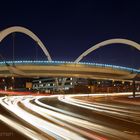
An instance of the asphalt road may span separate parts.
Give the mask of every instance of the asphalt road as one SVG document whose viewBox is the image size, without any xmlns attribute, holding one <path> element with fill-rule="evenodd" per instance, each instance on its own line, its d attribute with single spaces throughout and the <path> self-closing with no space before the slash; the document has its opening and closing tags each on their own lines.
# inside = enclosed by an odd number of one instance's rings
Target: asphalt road
<svg viewBox="0 0 140 140">
<path fill-rule="evenodd" d="M 0 125 L 0 129 L 3 132 L 10 132 L 6 133 L 12 136 L 3 136 L 7 134 L 2 134 L 4 139 L 10 138 L 19 139 L 19 137 L 23 139 L 62 139 L 66 139 L 83 140 L 87 139 L 102 140 L 134 140 L 140 140 L 140 106 L 136 105 L 132 105 L 115 102 L 106 102 L 103 100 L 94 102 L 92 104 L 86 101 L 81 101 L 70 96 L 65 96 L 50 96 L 46 97 L 40 96 L 36 97 L 32 96 L 16 96 L 6 97 L 0 98 L 1 108 L 1 113 L 0 118 L 1 122 Z"/>
</svg>

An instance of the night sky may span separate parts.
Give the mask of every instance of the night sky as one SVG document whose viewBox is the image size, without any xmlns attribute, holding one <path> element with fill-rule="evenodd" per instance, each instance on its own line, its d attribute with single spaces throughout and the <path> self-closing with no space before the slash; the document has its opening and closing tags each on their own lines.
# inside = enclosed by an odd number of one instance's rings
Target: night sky
<svg viewBox="0 0 140 140">
<path fill-rule="evenodd" d="M 132 40 L 140 44 L 140 2 L 131 0 L 132 1 L 126 0 L 72 0 L 30 0 L 26 1 L 14 0 L 1 2 L 0 7 L 0 30 L 4 29 L 11 26 L 22 26 L 26 27 L 35 33 L 42 41 L 48 49 L 53 60 L 62 60 L 73 61 L 84 51 L 97 43 L 108 39 L 115 38 L 124 38 Z M 109 45 L 94 52 L 89 55 L 82 60 L 83 61 L 112 64 L 131 67 L 136 68 L 140 68 L 140 52 L 133 48 L 126 45 L 118 44 L 113 45 Z M 46 56 L 42 52 L 35 42 L 27 36 L 20 33 L 15 33 L 15 60 L 47 60 Z M 0 45 L 0 53 L 6 61 L 12 59 L 12 43 L 13 39 L 11 34 L 5 39 L 4 39 Z"/>
</svg>

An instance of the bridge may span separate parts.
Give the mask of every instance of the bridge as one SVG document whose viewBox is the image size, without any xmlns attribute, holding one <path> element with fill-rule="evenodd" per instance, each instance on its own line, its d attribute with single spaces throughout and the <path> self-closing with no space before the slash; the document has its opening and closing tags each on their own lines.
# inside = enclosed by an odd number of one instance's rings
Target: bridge
<svg viewBox="0 0 140 140">
<path fill-rule="evenodd" d="M 88 78 L 105 79 L 109 79 L 126 80 L 135 79 L 139 77 L 140 71 L 136 69 L 118 66 L 106 64 L 90 63 L 81 62 L 82 59 L 90 53 L 104 46 L 117 43 L 126 44 L 135 48 L 140 51 L 140 44 L 137 43 L 133 41 L 126 39 L 117 38 L 115 39 L 110 39 L 97 44 L 93 46 L 84 52 L 72 62 L 62 61 L 52 61 L 52 59 L 49 53 L 49 52 L 43 43 L 33 32 L 26 28 L 18 26 L 14 26 L 3 30 L 0 33 L 0 42 L 10 34 L 15 32 L 19 32 L 25 34 L 34 40 L 42 50 L 46 56 L 48 60 L 49 61 L 4 61 L 0 62 L 0 77 L 16 76 L 35 77 L 49 77 L 47 76 L 54 77 L 73 77 Z"/>
<path fill-rule="evenodd" d="M 121 79 L 129 80 L 134 78 L 140 74 L 140 70 L 135 69 L 126 67 L 112 65 L 104 64 L 93 63 L 79 62 L 78 63 L 66 61 L 15 61 L 14 64 L 15 64 L 13 67 L 13 61 L 9 61 L 5 62 L 0 62 L 0 77 L 11 76 L 20 77 L 24 76 L 25 77 L 76 77 L 80 78 L 99 79 L 110 79 L 123 80 Z"/>
</svg>

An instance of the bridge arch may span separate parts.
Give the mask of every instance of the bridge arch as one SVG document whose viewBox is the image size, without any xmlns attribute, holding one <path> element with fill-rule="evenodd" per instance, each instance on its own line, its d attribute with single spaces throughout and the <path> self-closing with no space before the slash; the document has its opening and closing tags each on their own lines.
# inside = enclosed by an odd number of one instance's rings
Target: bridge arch
<svg viewBox="0 0 140 140">
<path fill-rule="evenodd" d="M 47 57 L 49 61 L 52 61 L 51 57 L 48 51 L 45 46 L 42 42 L 33 32 L 26 28 L 19 26 L 12 26 L 14 27 L 10 27 L 5 29 L 1 31 L 0 32 L 0 42 L 6 37 L 10 34 L 16 32 L 18 32 L 23 33 L 27 35 L 31 38 L 36 42 L 37 42 L 37 43 L 43 51 L 44 53 Z"/>
<path fill-rule="evenodd" d="M 75 63 L 78 63 L 79 62 L 86 56 L 90 53 L 104 46 L 112 44 L 124 44 L 129 45 L 139 50 L 140 52 L 140 44 L 137 43 L 133 41 L 127 39 L 115 38 L 117 39 L 112 39 L 106 40 L 95 45 L 88 49 L 79 56 L 75 61 Z"/>
</svg>

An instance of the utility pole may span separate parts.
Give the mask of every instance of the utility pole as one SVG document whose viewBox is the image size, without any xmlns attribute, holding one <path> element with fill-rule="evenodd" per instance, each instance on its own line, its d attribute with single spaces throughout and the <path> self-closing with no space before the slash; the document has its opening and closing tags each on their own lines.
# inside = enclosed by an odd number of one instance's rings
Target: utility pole
<svg viewBox="0 0 140 140">
<path fill-rule="evenodd" d="M 12 33 L 13 41 L 13 65 L 14 67 L 15 55 L 15 33 Z"/>
</svg>

